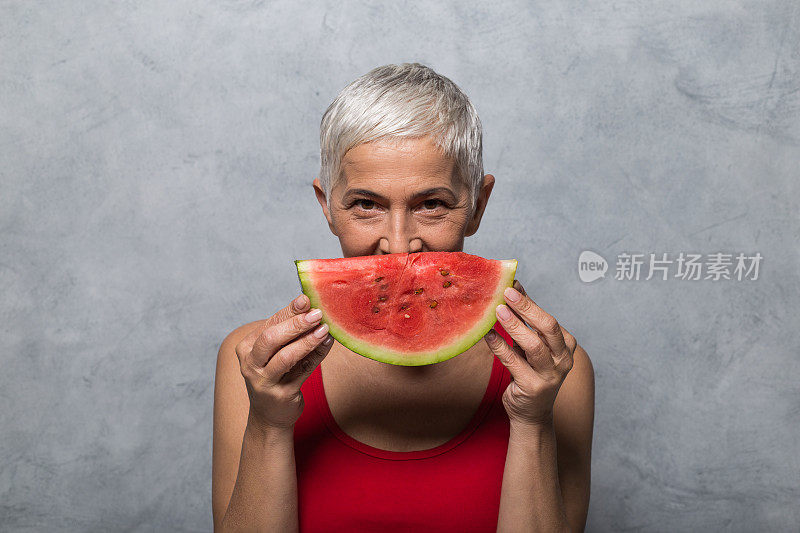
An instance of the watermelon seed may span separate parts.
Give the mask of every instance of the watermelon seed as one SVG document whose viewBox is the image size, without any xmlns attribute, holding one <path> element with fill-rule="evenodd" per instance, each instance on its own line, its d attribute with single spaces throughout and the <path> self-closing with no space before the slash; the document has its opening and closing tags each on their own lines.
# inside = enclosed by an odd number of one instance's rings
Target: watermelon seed
<svg viewBox="0 0 800 533">
<path fill-rule="evenodd" d="M 408 305 L 406 304 L 402 304 L 400 307 L 400 309 L 401 311 L 407 309 L 408 307 Z"/>
<path fill-rule="evenodd" d="M 415 290 L 414 293 L 418 295 L 422 293 L 423 293 L 423 288 L 419 288 Z"/>
<path fill-rule="evenodd" d="M 432 300 L 429 305 L 430 307 L 431 308 L 435 308 L 438 304 L 436 300 Z"/>
<path fill-rule="evenodd" d="M 446 276 L 450 275 L 448 270 L 442 270 L 440 271 L 441 275 Z"/>
<path fill-rule="evenodd" d="M 376 306 L 375 305 L 372 309 L 373 314 L 374 313 L 377 313 L 381 310 Z"/>
<path fill-rule="evenodd" d="M 381 276 L 382 277 L 378 277 L 374 280 L 375 282 L 379 282 L 383 280 L 383 277 Z"/>
<path fill-rule="evenodd" d="M 387 297 L 386 295 L 383 295 L 379 296 L 378 300 L 380 301 L 384 301 L 388 298 Z"/>
<path fill-rule="evenodd" d="M 452 285 L 453 284 L 449 281 L 444 281 L 443 283 L 443 287 L 446 288 Z"/>
<path fill-rule="evenodd" d="M 388 288 L 388 284 L 383 284 L 378 287 L 382 290 L 387 290 Z"/>
</svg>

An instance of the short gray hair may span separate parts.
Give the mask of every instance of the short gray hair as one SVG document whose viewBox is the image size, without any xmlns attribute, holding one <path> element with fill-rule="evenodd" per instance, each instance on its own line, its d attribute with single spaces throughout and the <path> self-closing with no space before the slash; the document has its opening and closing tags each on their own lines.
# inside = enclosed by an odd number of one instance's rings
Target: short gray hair
<svg viewBox="0 0 800 533">
<path fill-rule="evenodd" d="M 344 88 L 326 110 L 321 120 L 320 133 L 321 165 L 320 180 L 329 208 L 332 188 L 341 176 L 341 161 L 349 149 L 361 144 L 382 139 L 429 136 L 444 154 L 454 159 L 457 171 L 470 192 L 471 208 L 474 212 L 483 176 L 482 143 L 482 126 L 474 106 L 457 85 L 428 67 L 418 63 L 404 63 L 380 66 L 361 76 Z"/>
</svg>

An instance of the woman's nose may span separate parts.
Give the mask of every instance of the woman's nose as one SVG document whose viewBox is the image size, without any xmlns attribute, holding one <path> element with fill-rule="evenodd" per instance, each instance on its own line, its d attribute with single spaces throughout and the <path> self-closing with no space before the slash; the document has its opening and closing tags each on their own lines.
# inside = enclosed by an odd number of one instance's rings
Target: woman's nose
<svg viewBox="0 0 800 533">
<path fill-rule="evenodd" d="M 416 224 L 404 214 L 399 212 L 391 213 L 383 230 L 383 235 L 380 240 L 380 248 L 382 253 L 410 253 L 422 251 L 422 240 L 416 233 Z"/>
</svg>

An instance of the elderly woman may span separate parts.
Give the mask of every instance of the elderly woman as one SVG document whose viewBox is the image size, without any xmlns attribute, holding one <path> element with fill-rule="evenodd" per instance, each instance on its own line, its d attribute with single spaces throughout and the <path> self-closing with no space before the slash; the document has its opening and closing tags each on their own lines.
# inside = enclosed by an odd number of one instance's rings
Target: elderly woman
<svg viewBox="0 0 800 533">
<path fill-rule="evenodd" d="M 478 344 L 449 361 L 421 367 L 391 366 L 356 354 L 333 340 L 321 312 L 302 294 L 269 318 L 241 326 L 225 338 L 218 353 L 215 388 L 213 455 L 213 512 L 215 531 L 581 531 L 585 525 L 589 500 L 591 447 L 594 409 L 594 377 L 590 360 L 573 336 L 529 297 L 519 282 L 505 292 L 506 303 L 497 307 L 498 325 Z M 482 171 L 482 126 L 470 101 L 452 81 L 417 63 L 378 67 L 347 86 L 326 111 L 321 122 L 321 173 L 312 186 L 332 234 L 338 237 L 344 257 L 432 251 L 462 251 L 465 237 L 476 234 L 496 178 Z"/>
</svg>

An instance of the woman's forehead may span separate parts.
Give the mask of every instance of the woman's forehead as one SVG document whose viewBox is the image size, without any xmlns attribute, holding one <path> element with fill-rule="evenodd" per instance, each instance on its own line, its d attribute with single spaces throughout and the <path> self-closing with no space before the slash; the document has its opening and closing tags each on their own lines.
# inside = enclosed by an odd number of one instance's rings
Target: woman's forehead
<svg viewBox="0 0 800 533">
<path fill-rule="evenodd" d="M 451 188 L 456 192 L 462 185 L 457 175 L 455 161 L 443 154 L 433 142 L 426 138 L 408 139 L 361 144 L 348 151 L 342 161 L 341 184 L 345 189 L 396 186 L 401 182 L 405 186 L 428 188 L 437 187 Z"/>
</svg>

